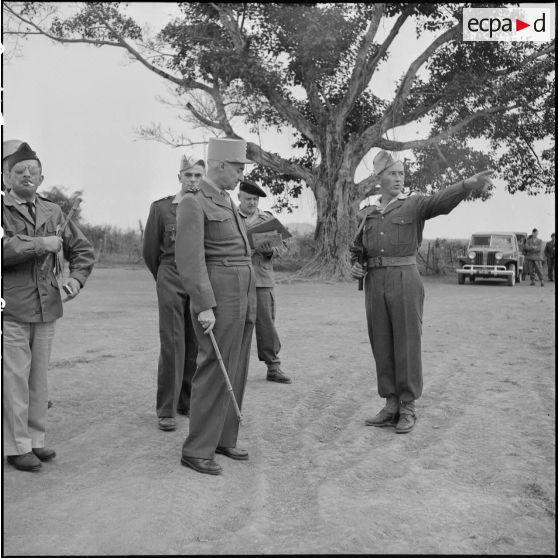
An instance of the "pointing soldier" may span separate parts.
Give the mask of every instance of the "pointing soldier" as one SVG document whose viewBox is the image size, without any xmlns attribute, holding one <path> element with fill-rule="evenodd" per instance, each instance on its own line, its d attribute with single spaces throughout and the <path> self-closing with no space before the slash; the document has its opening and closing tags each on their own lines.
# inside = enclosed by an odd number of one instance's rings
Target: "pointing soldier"
<svg viewBox="0 0 558 558">
<path fill-rule="evenodd" d="M 222 468 L 214 459 L 215 452 L 237 460 L 248 460 L 248 451 L 236 447 L 239 425 L 234 406 L 230 402 L 230 398 L 215 350 L 208 334 L 212 331 L 217 342 L 237 403 L 241 407 L 246 383 L 252 337 L 256 312 L 256 296 L 255 281 L 245 224 L 227 191 L 234 189 L 243 176 L 245 164 L 250 162 L 246 157 L 246 142 L 242 140 L 210 138 L 207 155 L 207 175 L 200 180 L 199 187 L 190 188 L 177 208 L 176 265 L 189 298 L 193 324 L 198 343 L 197 368 L 192 382 L 189 433 L 183 445 L 181 463 L 201 473 L 216 475 L 221 474 Z"/>
<path fill-rule="evenodd" d="M 416 423 L 415 400 L 421 396 L 423 388 L 421 354 L 421 342 L 424 289 L 416 263 L 416 255 L 421 242 L 425 220 L 449 213 L 474 190 L 484 189 L 491 184 L 488 171 L 482 172 L 432 195 L 417 195 L 407 196 L 402 193 L 405 175 L 403 164 L 386 151 L 381 151 L 373 160 L 374 172 L 380 183 L 379 194 L 374 202 L 364 210 L 357 241 L 363 245 L 368 259 L 366 267 L 357 262 L 353 263 L 352 273 L 355 278 L 365 277 L 365 302 L 369 336 L 376 367 L 379 396 L 387 400 L 384 408 L 373 418 L 366 420 L 367 426 L 394 426 L 397 433 L 409 433 Z"/>
<path fill-rule="evenodd" d="M 184 155 L 181 160 L 180 170 L 178 176 L 181 187 L 178 193 L 161 199 L 152 203 L 144 231 L 143 250 L 144 260 L 156 283 L 159 312 L 160 355 L 158 365 L 156 407 L 159 428 L 165 431 L 174 430 L 176 426 L 176 412 L 189 416 L 191 384 L 196 365 L 197 343 L 190 314 L 190 300 L 182 285 L 175 263 L 176 213 L 178 205 L 187 190 L 197 185 L 205 172 L 205 162 Z"/>
<path fill-rule="evenodd" d="M 281 360 L 278 355 L 281 348 L 280 340 L 275 325 L 275 304 L 273 259 L 280 256 L 285 248 L 262 246 L 252 252 L 252 262 L 256 278 L 257 308 L 257 313 L 255 329 L 259 361 L 265 362 L 267 369 L 266 380 L 281 383 L 291 384 L 291 379 L 281 371 Z M 239 213 L 245 220 L 248 229 L 274 218 L 270 212 L 259 210 L 258 205 L 261 197 L 266 197 L 266 193 L 255 183 L 245 180 L 240 182 L 239 193 L 238 197 L 240 202 Z"/>
<path fill-rule="evenodd" d="M 94 264 L 94 252 L 92 246 L 77 226 L 70 221 L 64 228 L 65 217 L 58 205 L 35 193 L 43 181 L 42 166 L 37 154 L 24 142 L 10 158 L 8 179 L 12 190 L 4 195 L 2 214 L 2 225 L 4 232 L 2 240 L 3 292 L 5 303 L 3 314 L 3 449 L 9 463 L 19 470 L 36 471 L 41 468 L 41 462 L 55 458 L 55 451 L 45 447 L 47 404 L 47 374 L 56 322 L 63 312 L 58 281 L 54 271 L 61 251 L 69 262 L 70 277 L 61 286 L 69 293 L 68 300 L 77 296 L 91 272 Z M 43 266 L 45 259 L 53 264 L 48 267 Z"/>
</svg>

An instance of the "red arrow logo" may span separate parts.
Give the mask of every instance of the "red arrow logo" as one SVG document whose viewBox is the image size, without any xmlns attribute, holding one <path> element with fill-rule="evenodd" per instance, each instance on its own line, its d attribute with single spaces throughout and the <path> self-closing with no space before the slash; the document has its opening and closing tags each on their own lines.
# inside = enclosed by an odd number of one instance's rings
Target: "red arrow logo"
<svg viewBox="0 0 558 558">
<path fill-rule="evenodd" d="M 531 25 L 517 18 L 516 19 L 515 21 L 516 25 L 516 31 L 519 31 L 526 28 L 530 26 Z"/>
</svg>

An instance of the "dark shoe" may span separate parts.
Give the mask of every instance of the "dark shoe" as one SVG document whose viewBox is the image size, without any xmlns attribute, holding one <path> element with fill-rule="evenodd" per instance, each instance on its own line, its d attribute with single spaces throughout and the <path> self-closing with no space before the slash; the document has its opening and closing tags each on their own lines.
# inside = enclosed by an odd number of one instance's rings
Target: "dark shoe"
<svg viewBox="0 0 558 558">
<path fill-rule="evenodd" d="M 190 410 L 188 409 L 177 409 L 177 413 L 188 417 L 190 416 Z"/>
<path fill-rule="evenodd" d="M 389 412 L 384 408 L 374 417 L 370 419 L 366 419 L 365 424 L 368 426 L 386 427 L 387 426 L 396 426 L 399 416 L 399 412 Z"/>
<path fill-rule="evenodd" d="M 416 422 L 416 417 L 414 414 L 404 413 L 406 414 L 400 413 L 399 417 L 399 421 L 397 423 L 395 430 L 396 433 L 407 433 L 411 431 L 414 427 Z"/>
<path fill-rule="evenodd" d="M 47 408 L 49 408 L 49 409 L 53 406 L 53 402 L 50 400 L 48 400 Z"/>
<path fill-rule="evenodd" d="M 232 459 L 239 460 L 248 460 L 249 456 L 248 452 L 245 450 L 237 448 L 227 447 L 218 446 L 215 451 L 215 453 L 222 454 Z"/>
<path fill-rule="evenodd" d="M 56 453 L 53 449 L 45 448 L 33 448 L 32 451 L 41 461 L 48 461 L 53 458 L 56 457 Z"/>
<path fill-rule="evenodd" d="M 41 462 L 33 452 L 29 452 L 24 454 L 18 455 L 7 456 L 7 462 L 12 465 L 17 469 L 25 471 L 38 471 L 42 466 Z"/>
<path fill-rule="evenodd" d="M 293 381 L 280 370 L 274 370 L 272 371 L 268 371 L 267 374 L 267 381 L 271 381 L 280 383 L 284 383 L 289 384 Z"/>
<path fill-rule="evenodd" d="M 175 430 L 176 426 L 176 421 L 174 417 L 161 417 L 158 421 L 158 425 L 159 429 L 166 431 L 170 431 Z"/>
<path fill-rule="evenodd" d="M 192 457 L 182 456 L 181 460 L 181 464 L 185 466 L 189 467 L 201 473 L 209 474 L 214 475 L 219 475 L 223 472 L 221 466 L 216 463 L 213 459 L 208 459 L 198 458 Z"/>
</svg>

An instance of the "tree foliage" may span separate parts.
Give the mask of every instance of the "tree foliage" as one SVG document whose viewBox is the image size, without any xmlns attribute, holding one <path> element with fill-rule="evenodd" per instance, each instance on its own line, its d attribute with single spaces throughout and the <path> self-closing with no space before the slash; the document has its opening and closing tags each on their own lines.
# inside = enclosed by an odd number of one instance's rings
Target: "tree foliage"
<svg viewBox="0 0 558 558">
<path fill-rule="evenodd" d="M 463 42 L 461 34 L 462 9 L 471 4 L 345 3 L 179 3 L 179 13 L 156 36 L 148 37 L 120 3 L 82 3 L 72 15 L 56 13 L 51 3 L 29 2 L 4 2 L 4 12 L 18 37 L 37 32 L 62 43 L 74 42 L 121 48 L 151 71 L 172 83 L 178 95 L 197 95 L 206 99 L 205 104 L 189 100 L 184 105 L 198 123 L 220 135 L 239 137 L 235 127 L 239 119 L 255 128 L 294 132 L 295 139 L 287 153 L 274 153 L 251 141 L 247 155 L 258 164 L 251 174 L 278 195 L 278 205 L 288 207 L 288 199 L 309 187 L 315 195 L 318 211 L 317 239 L 321 239 L 314 269 L 329 267 L 329 274 L 345 275 L 348 268 L 347 245 L 354 227 L 355 210 L 363 194 L 374 184 L 375 176 L 355 184 L 355 170 L 371 150 L 412 151 L 413 156 L 408 165 L 408 182 L 417 192 L 434 190 L 485 168 L 493 168 L 511 193 L 522 190 L 533 194 L 554 191 L 554 43 Z M 386 99 L 378 93 L 373 77 L 392 61 L 393 50 L 399 41 L 412 46 L 411 34 L 430 40 L 426 47 L 418 50 L 400 76 L 392 95 Z M 415 140 L 403 140 L 401 131 L 411 126 L 421 131 Z"/>
</svg>

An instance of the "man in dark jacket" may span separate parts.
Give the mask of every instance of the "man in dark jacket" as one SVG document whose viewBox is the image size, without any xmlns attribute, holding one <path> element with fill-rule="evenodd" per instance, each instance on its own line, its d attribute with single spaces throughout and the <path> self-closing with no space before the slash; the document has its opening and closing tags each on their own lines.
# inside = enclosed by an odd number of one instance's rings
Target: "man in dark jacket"
<svg viewBox="0 0 558 558">
<path fill-rule="evenodd" d="M 34 471 L 41 469 L 41 462 L 55 458 L 55 451 L 45 447 L 45 435 L 48 400 L 47 395 L 47 374 L 56 321 L 63 314 L 61 297 L 56 272 L 61 270 L 61 253 L 69 262 L 69 278 L 61 285 L 68 294 L 67 300 L 77 296 L 94 266 L 94 249 L 78 227 L 70 221 L 64 231 L 60 230 L 65 218 L 58 205 L 35 193 L 43 181 L 41 161 L 27 143 L 23 143 L 9 160 L 9 183 L 12 189 L 4 197 L 2 216 L 4 235 L 2 240 L 3 286 L 5 305 L 3 313 L 3 449 L 9 463 L 19 470 Z"/>
<path fill-rule="evenodd" d="M 491 184 L 488 171 L 482 172 L 430 196 L 418 195 L 405 196 L 402 192 L 404 185 L 404 164 L 394 159 L 390 153 L 382 150 L 374 159 L 374 171 L 380 182 L 380 193 L 372 204 L 363 210 L 356 242 L 363 244 L 368 259 L 366 267 L 354 261 L 352 270 L 353 278 L 365 277 L 365 302 L 369 337 L 376 365 L 379 396 L 388 399 L 385 407 L 373 418 L 367 420 L 365 424 L 375 426 L 395 426 L 397 434 L 410 432 L 416 423 L 415 402 L 422 394 L 421 342 L 424 289 L 416 263 L 416 258 L 426 220 L 451 211 L 474 190 L 483 189 Z"/>
<path fill-rule="evenodd" d="M 176 429 L 176 412 L 189 416 L 191 384 L 196 365 L 197 343 L 190 315 L 190 299 L 184 289 L 175 264 L 176 210 L 186 190 L 197 186 L 205 171 L 205 161 L 183 156 L 178 177 L 181 187 L 178 193 L 161 199 L 152 203 L 144 232 L 143 247 L 144 260 L 156 282 L 159 312 L 160 355 L 158 365 L 156 407 L 159 429 L 167 431 Z"/>
<path fill-rule="evenodd" d="M 275 325 L 276 303 L 274 285 L 275 285 L 273 261 L 284 253 L 286 246 L 268 246 L 264 244 L 252 252 L 252 264 L 255 272 L 257 301 L 257 314 L 255 327 L 258 355 L 259 360 L 265 363 L 267 368 L 266 380 L 273 382 L 289 384 L 293 381 L 281 369 L 281 362 L 279 354 L 282 345 Z M 245 220 L 248 232 L 254 226 L 273 219 L 273 215 L 269 212 L 258 209 L 260 197 L 266 197 L 265 192 L 255 183 L 245 180 L 240 182 L 239 193 L 239 213 Z"/>
<path fill-rule="evenodd" d="M 555 252 L 555 234 L 552 232 L 550 241 L 546 243 L 544 251 L 545 258 L 546 258 L 547 265 L 548 281 L 554 281 Z"/>
<path fill-rule="evenodd" d="M 528 238 L 525 245 L 525 260 L 529 262 L 531 286 L 535 286 L 535 276 L 537 276 L 540 281 L 540 287 L 544 286 L 543 276 L 540 267 L 543 260 L 542 247 L 542 240 L 538 238 L 538 230 L 535 228 L 532 233 Z"/>
</svg>

